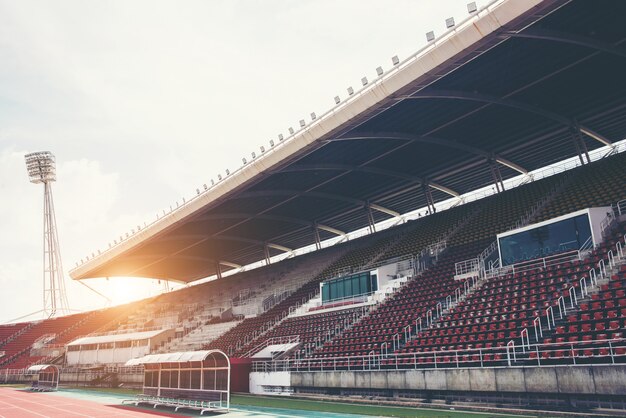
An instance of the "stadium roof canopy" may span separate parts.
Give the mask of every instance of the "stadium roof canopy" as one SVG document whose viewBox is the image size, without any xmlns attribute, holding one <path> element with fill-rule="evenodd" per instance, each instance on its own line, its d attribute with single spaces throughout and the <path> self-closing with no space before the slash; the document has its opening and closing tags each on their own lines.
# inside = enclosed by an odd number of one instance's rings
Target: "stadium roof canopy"
<svg viewBox="0 0 626 418">
<path fill-rule="evenodd" d="M 136 276 L 191 281 L 295 249 L 384 220 L 494 183 L 495 178 L 506 179 L 626 138 L 626 33 L 624 1 L 498 0 L 382 75 L 329 111 L 244 166 L 178 209 L 71 271 L 73 279 L 112 276 Z"/>
</svg>

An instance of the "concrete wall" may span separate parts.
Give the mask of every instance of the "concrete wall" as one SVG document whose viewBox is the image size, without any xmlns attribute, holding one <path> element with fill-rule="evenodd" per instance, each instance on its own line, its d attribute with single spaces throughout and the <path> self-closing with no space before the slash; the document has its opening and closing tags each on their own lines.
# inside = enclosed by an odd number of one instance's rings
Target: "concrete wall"
<svg viewBox="0 0 626 418">
<path fill-rule="evenodd" d="M 250 393 L 257 394 L 263 394 L 286 395 L 290 394 L 290 391 L 282 389 L 287 389 L 291 387 L 291 372 L 273 372 L 269 373 L 259 372 L 251 372 L 249 376 L 249 387 Z"/>
<path fill-rule="evenodd" d="M 585 365 L 581 366 L 557 366 L 509 368 L 486 368 L 378 371 L 297 372 L 291 372 L 291 386 L 297 387 L 378 389 L 393 390 L 414 390 L 418 391 L 431 390 L 439 391 L 443 390 L 463 392 L 527 392 L 559 394 L 616 395 L 626 395 L 626 365 Z"/>
</svg>

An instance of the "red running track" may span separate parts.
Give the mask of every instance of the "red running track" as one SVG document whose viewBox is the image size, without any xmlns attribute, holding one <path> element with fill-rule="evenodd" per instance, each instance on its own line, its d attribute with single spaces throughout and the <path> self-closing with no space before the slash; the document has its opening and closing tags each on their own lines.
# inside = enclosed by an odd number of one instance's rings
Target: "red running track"
<svg viewBox="0 0 626 418">
<path fill-rule="evenodd" d="M 90 401 L 58 396 L 42 393 L 31 392 L 9 388 L 0 388 L 0 418 L 65 418 L 92 417 L 96 418 L 113 417 L 138 417 L 145 418 L 151 415 L 171 417 L 182 417 L 178 414 L 174 415 L 157 411 L 152 411 L 117 405 L 107 405 Z"/>
</svg>

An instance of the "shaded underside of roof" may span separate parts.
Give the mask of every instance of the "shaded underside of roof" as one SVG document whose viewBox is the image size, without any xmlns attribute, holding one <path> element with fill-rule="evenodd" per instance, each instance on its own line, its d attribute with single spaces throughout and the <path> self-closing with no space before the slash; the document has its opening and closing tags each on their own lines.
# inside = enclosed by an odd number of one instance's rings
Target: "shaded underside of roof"
<svg viewBox="0 0 626 418">
<path fill-rule="evenodd" d="M 135 276 L 192 281 L 215 274 L 219 262 L 225 271 L 228 265 L 246 265 L 265 258 L 267 247 L 272 255 L 315 243 L 315 229 L 323 240 L 334 235 L 329 230 L 348 232 L 368 226 L 368 209 L 377 221 L 427 206 L 427 192 L 437 202 L 493 184 L 493 167 L 506 179 L 577 155 L 581 148 L 591 150 L 626 137 L 626 27 L 622 20 L 626 13 L 626 1 L 591 2 L 583 1 L 549 1 L 544 9 L 538 9 L 485 38 L 482 43 L 457 61 L 453 60 L 412 84 L 401 93 L 382 99 L 379 105 L 355 117 L 328 136 L 277 167 L 265 171 L 224 198 L 219 199 L 80 277 Z"/>
</svg>

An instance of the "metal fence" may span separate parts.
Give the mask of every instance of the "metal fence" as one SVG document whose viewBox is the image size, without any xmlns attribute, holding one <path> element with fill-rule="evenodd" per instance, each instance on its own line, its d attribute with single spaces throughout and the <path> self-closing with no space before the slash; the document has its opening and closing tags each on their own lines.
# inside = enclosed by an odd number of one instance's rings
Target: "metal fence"
<svg viewBox="0 0 626 418">
<path fill-rule="evenodd" d="M 265 361 L 253 362 L 252 371 L 259 372 L 294 371 L 369 371 L 415 369 L 437 369 L 483 367 L 501 367 L 522 366 L 571 365 L 597 363 L 609 364 L 626 363 L 626 338 L 554 343 L 532 344 L 524 343 L 516 345 L 513 341 L 498 347 L 461 350 L 447 350 L 385 355 L 371 353 L 364 356 L 344 356 L 295 360 Z"/>
</svg>

